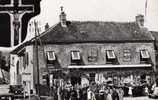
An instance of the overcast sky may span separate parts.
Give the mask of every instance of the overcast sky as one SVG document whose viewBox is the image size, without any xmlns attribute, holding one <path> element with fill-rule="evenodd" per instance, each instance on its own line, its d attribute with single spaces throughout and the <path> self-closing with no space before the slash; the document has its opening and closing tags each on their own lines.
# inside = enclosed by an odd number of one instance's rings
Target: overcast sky
<svg viewBox="0 0 158 100">
<path fill-rule="evenodd" d="M 145 12 L 145 4 L 146 0 L 42 0 L 41 3 L 41 14 L 35 19 L 38 19 L 42 21 L 42 23 L 46 23 L 47 21 L 51 26 L 59 21 L 60 7 L 61 6 L 63 6 L 65 11 L 67 15 L 67 19 L 70 20 L 88 21 L 86 20 L 95 21 L 134 21 L 137 14 L 144 14 Z M 146 20 L 147 28 L 148 26 L 150 30 L 157 30 L 158 32 L 158 0 L 148 0 L 147 13 Z"/>
<path fill-rule="evenodd" d="M 64 6 L 64 10 L 67 15 L 67 19 L 69 20 L 88 21 L 116 21 L 121 22 L 134 21 L 137 14 L 144 14 L 145 12 L 145 4 L 146 0 L 42 0 L 41 3 L 41 11 L 40 15 L 39 15 L 32 19 L 32 20 L 35 19 L 41 21 L 42 28 L 47 21 L 50 25 L 51 26 L 56 23 L 59 22 L 60 6 Z M 146 26 L 147 26 L 149 30 L 158 31 L 158 0 L 148 0 L 147 11 L 146 22 Z M 33 36 L 32 34 L 28 34 L 27 39 L 29 39 Z"/>
</svg>

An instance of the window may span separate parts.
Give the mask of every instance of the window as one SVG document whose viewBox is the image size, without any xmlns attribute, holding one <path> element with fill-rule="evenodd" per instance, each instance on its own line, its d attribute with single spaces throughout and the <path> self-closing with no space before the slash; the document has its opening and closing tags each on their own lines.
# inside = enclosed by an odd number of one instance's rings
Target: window
<svg viewBox="0 0 158 100">
<path fill-rule="evenodd" d="M 25 52 L 23 58 L 23 66 L 25 70 L 26 68 L 29 63 L 29 56 L 28 52 Z"/>
<path fill-rule="evenodd" d="M 47 60 L 47 64 L 54 64 L 56 62 L 54 62 L 56 59 L 55 52 L 53 51 L 48 51 L 46 52 Z"/>
<path fill-rule="evenodd" d="M 88 61 L 91 62 L 96 62 L 97 60 L 98 53 L 97 48 L 90 48 L 92 49 L 88 50 Z"/>
<path fill-rule="evenodd" d="M 55 53 L 54 51 L 47 51 L 47 59 L 48 61 L 52 61 L 56 60 Z"/>
<path fill-rule="evenodd" d="M 80 52 L 78 51 L 71 51 L 71 59 L 74 60 L 80 60 L 81 56 L 80 58 Z"/>
<path fill-rule="evenodd" d="M 113 50 L 107 50 L 106 52 L 108 60 L 109 59 L 115 59 L 116 58 Z"/>
<path fill-rule="evenodd" d="M 150 57 L 149 52 L 146 50 L 140 50 L 141 58 L 144 59 L 149 59 Z"/>
<path fill-rule="evenodd" d="M 123 52 L 123 61 L 127 62 L 130 61 L 131 61 L 131 51 L 128 49 L 124 49 Z"/>
<path fill-rule="evenodd" d="M 17 68 L 16 69 L 17 75 L 19 75 L 19 64 L 20 64 L 18 60 L 16 64 Z"/>
<path fill-rule="evenodd" d="M 26 65 L 30 64 L 29 63 L 29 55 L 27 51 L 25 54 Z"/>
<path fill-rule="evenodd" d="M 144 49 L 145 50 L 140 50 L 140 63 L 150 63 L 150 56 L 148 51 Z"/>
<path fill-rule="evenodd" d="M 115 55 L 114 50 L 106 50 L 106 63 L 108 64 L 112 64 L 116 63 L 117 60 Z"/>
</svg>

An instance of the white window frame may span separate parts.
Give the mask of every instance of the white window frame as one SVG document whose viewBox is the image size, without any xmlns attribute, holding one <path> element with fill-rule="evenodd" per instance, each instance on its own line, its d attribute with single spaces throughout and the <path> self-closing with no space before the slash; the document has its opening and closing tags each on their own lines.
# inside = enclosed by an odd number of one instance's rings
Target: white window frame
<svg viewBox="0 0 158 100">
<path fill-rule="evenodd" d="M 140 50 L 141 58 L 144 59 L 149 59 L 150 57 L 148 50 L 144 49 L 142 50 Z M 144 55 L 144 53 L 145 53 L 145 54 Z"/>
<path fill-rule="evenodd" d="M 56 59 L 55 52 L 53 51 L 48 51 L 46 52 L 47 56 L 47 59 L 50 61 L 55 61 Z M 50 54 L 51 53 L 53 53 L 53 57 L 51 59 Z"/>
<path fill-rule="evenodd" d="M 81 59 L 80 52 L 81 51 L 71 51 L 71 59 L 74 60 L 80 60 Z M 77 57 L 75 57 L 74 53 L 77 53 Z"/>
<path fill-rule="evenodd" d="M 112 59 L 116 59 L 116 54 L 115 56 L 114 50 L 106 50 L 107 59 L 110 59 L 108 60 Z M 112 56 L 111 57 L 110 52 L 112 52 Z"/>
</svg>

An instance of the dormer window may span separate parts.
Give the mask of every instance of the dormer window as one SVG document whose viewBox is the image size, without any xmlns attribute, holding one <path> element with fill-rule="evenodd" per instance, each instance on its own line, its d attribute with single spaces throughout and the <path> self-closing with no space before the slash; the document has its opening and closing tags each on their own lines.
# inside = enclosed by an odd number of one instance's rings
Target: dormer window
<svg viewBox="0 0 158 100">
<path fill-rule="evenodd" d="M 92 48 L 88 50 L 88 62 L 96 62 L 98 57 L 98 52 L 97 48 Z"/>
<path fill-rule="evenodd" d="M 144 59 L 149 59 L 150 57 L 149 52 L 146 50 L 142 50 L 140 51 L 141 55 L 141 58 Z"/>
<path fill-rule="evenodd" d="M 106 51 L 107 57 L 107 59 L 115 59 L 116 57 L 113 50 L 108 50 Z"/>
<path fill-rule="evenodd" d="M 78 51 L 71 51 L 71 58 L 73 61 L 80 60 L 81 59 L 80 54 L 80 52 Z"/>
<path fill-rule="evenodd" d="M 81 65 L 82 64 L 81 59 L 80 51 L 72 51 L 70 52 L 71 58 L 71 65 Z"/>
<path fill-rule="evenodd" d="M 131 50 L 129 49 L 124 49 L 123 52 L 123 61 L 126 62 L 130 62 L 131 60 Z"/>
<path fill-rule="evenodd" d="M 140 50 L 140 59 L 141 63 L 145 63 L 149 62 L 150 58 L 149 52 L 145 49 L 144 50 Z"/>
<path fill-rule="evenodd" d="M 106 63 L 108 64 L 112 64 L 116 62 L 116 56 L 114 52 L 114 50 L 106 50 Z"/>
<path fill-rule="evenodd" d="M 55 52 L 53 51 L 47 51 L 46 54 L 47 54 L 47 58 L 48 64 L 52 64 L 52 62 L 56 60 Z"/>
</svg>

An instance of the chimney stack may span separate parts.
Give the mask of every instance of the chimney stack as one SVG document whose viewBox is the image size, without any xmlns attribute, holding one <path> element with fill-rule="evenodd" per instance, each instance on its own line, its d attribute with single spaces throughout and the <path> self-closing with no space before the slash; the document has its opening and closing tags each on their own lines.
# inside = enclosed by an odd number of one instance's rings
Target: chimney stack
<svg viewBox="0 0 158 100">
<path fill-rule="evenodd" d="M 66 22 L 66 15 L 64 11 L 63 12 L 63 7 L 61 5 L 61 13 L 59 17 L 60 17 L 60 22 L 62 27 L 67 27 Z"/>
<path fill-rule="evenodd" d="M 144 27 L 144 15 L 140 14 L 136 16 L 136 22 L 139 26 L 140 27 Z"/>
</svg>

